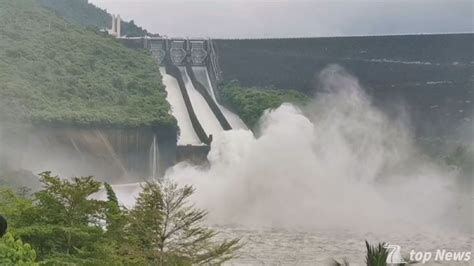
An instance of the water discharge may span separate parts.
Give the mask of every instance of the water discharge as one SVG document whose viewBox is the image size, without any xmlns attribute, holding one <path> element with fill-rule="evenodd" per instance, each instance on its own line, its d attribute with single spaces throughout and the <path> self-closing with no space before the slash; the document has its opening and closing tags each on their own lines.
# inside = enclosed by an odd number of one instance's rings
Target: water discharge
<svg viewBox="0 0 474 266">
<path fill-rule="evenodd" d="M 216 137 L 209 155 L 210 167 L 204 170 L 184 164 L 177 165 L 168 173 L 168 177 L 196 186 L 198 192 L 195 199 L 199 205 L 209 210 L 213 221 L 219 223 L 241 223 L 255 225 L 327 227 L 344 227 L 379 228 L 384 230 L 388 226 L 393 228 L 411 224 L 421 225 L 441 220 L 452 203 L 453 193 L 449 188 L 453 179 L 452 174 L 430 162 L 417 150 L 403 121 L 392 121 L 371 105 L 370 100 L 360 87 L 356 79 L 334 67 L 324 71 L 320 77 L 324 89 L 311 106 L 303 110 L 288 104 L 266 113 L 261 120 L 260 133 L 256 139 L 249 131 L 240 130 L 224 132 Z"/>
<path fill-rule="evenodd" d="M 243 236 L 247 243 L 236 262 L 246 264 L 313 265 L 328 258 L 346 256 L 353 262 L 361 263 L 363 259 L 363 240 L 384 241 L 402 245 L 406 252 L 410 248 L 424 251 L 439 248 L 462 250 L 472 250 L 472 195 L 463 195 L 455 188 L 455 173 L 434 163 L 417 148 L 403 115 L 398 119 L 389 118 L 373 106 L 370 99 L 361 88 L 357 80 L 335 65 L 324 70 L 319 76 L 321 91 L 310 105 L 303 109 L 287 104 L 263 114 L 256 138 L 250 131 L 242 130 L 225 131 L 215 135 L 209 156 L 209 168 L 203 168 L 180 163 L 167 172 L 166 177 L 183 184 L 193 184 L 197 190 L 193 199 L 198 207 L 208 209 L 209 215 L 208 222 L 217 226 L 224 236 Z"/>
<path fill-rule="evenodd" d="M 225 107 L 219 104 L 211 81 L 209 75 L 208 71 L 206 66 L 193 66 L 192 69 L 195 75 L 197 80 L 205 87 L 227 120 L 232 128 L 233 129 L 248 129 L 244 122 L 240 118 L 240 117 Z"/>
<path fill-rule="evenodd" d="M 198 137 L 195 132 L 188 114 L 188 112 L 180 90 L 178 83 L 176 79 L 170 75 L 166 74 L 166 71 L 164 67 L 160 67 L 160 72 L 163 78 L 163 83 L 167 92 L 167 96 L 166 100 L 170 103 L 173 116 L 177 119 L 178 126 L 180 130 L 180 135 L 178 141 L 178 145 L 183 145 L 192 144 L 196 145 L 201 143 Z"/>
<path fill-rule="evenodd" d="M 321 91 L 311 105 L 302 110 L 289 104 L 267 112 L 261 119 L 257 137 L 244 130 L 228 131 L 216 136 L 209 156 L 210 166 L 206 170 L 182 163 L 169 170 L 166 176 L 184 184 L 193 184 L 197 190 L 194 200 L 199 207 L 209 210 L 209 223 L 218 225 L 229 236 L 242 235 L 250 244 L 244 249 L 240 262 L 253 264 L 266 263 L 281 263 L 291 265 L 298 261 L 283 254 L 294 253 L 309 264 L 342 254 L 357 262 L 363 262 L 363 240 L 386 241 L 421 250 L 433 248 L 453 248 L 472 250 L 471 239 L 466 233 L 472 230 L 471 200 L 461 201 L 454 184 L 455 174 L 437 165 L 419 151 L 414 143 L 406 119 L 390 119 L 372 105 L 370 99 L 361 88 L 357 80 L 338 67 L 332 66 L 319 75 Z"/>
<path fill-rule="evenodd" d="M 223 131 L 223 129 L 216 117 L 204 98 L 194 87 L 185 67 L 178 67 L 180 71 L 192 104 L 194 110 L 205 132 L 209 135 L 211 134 L 215 136 L 216 135 Z"/>
</svg>

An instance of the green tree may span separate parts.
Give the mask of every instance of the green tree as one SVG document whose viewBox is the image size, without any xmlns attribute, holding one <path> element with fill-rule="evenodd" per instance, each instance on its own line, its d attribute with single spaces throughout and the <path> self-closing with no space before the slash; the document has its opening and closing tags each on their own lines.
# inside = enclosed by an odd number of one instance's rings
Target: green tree
<svg viewBox="0 0 474 266">
<path fill-rule="evenodd" d="M 105 213 L 106 217 L 106 223 L 107 235 L 112 239 L 119 241 L 126 223 L 125 216 L 121 209 L 116 195 L 111 185 L 107 183 L 104 183 L 104 187 L 106 191 L 107 195 L 106 209 Z"/>
<path fill-rule="evenodd" d="M 35 194 L 34 206 L 31 211 L 29 224 L 16 229 L 21 238 L 32 245 L 38 251 L 38 259 L 54 264 L 72 263 L 81 264 L 94 264 L 112 259 L 111 248 L 107 243 L 101 223 L 105 218 L 104 211 L 105 207 L 103 202 L 91 199 L 91 195 L 99 191 L 102 184 L 89 177 L 76 177 L 71 180 L 61 179 L 57 176 L 52 176 L 50 172 L 45 172 L 39 175 L 44 188 Z"/>
<path fill-rule="evenodd" d="M 9 188 L 0 188 L 0 213 L 7 219 L 9 228 L 21 227 L 30 225 L 33 218 L 32 213 L 34 208 L 33 201 L 30 199 L 20 195 L 16 192 Z"/>
<path fill-rule="evenodd" d="M 207 215 L 205 211 L 197 209 L 188 203 L 189 198 L 195 190 L 190 186 L 179 187 L 173 183 L 166 181 L 162 183 L 149 182 L 144 185 L 143 190 L 139 195 L 136 206 L 130 212 L 131 221 L 130 229 L 136 237 L 137 245 L 151 264 L 168 265 L 215 264 L 219 264 L 232 258 L 235 251 L 240 248 L 239 239 L 228 240 L 218 243 L 213 240 L 217 233 L 201 224 Z"/>
<path fill-rule="evenodd" d="M 46 171 L 39 175 L 43 188 L 33 195 L 31 199 L 7 189 L 0 189 L 0 212 L 6 216 L 9 221 L 9 231 L 19 237 L 11 241 L 12 236 L 7 237 L 4 243 L 0 242 L 0 253 L 6 250 L 8 256 L 0 257 L 13 263 L 20 263 L 37 260 L 39 264 L 55 265 L 172 265 L 217 264 L 232 258 L 235 251 L 240 247 L 238 239 L 220 242 L 213 241 L 216 233 L 201 224 L 207 213 L 192 206 L 187 201 L 195 190 L 189 186 L 179 187 L 175 184 L 168 182 L 162 184 L 153 182 L 145 184 L 134 208 L 128 210 L 121 206 L 113 189 L 109 184 L 103 184 L 107 195 L 107 201 L 94 200 L 92 196 L 102 188 L 102 184 L 89 177 L 77 177 L 70 179 L 62 179 Z M 19 238 L 29 245 L 24 245 Z"/>
<path fill-rule="evenodd" d="M 126 210 L 122 208 L 119 204 L 118 199 L 111 185 L 107 183 L 104 183 L 104 187 L 107 194 L 107 199 L 105 213 L 106 229 L 105 236 L 108 240 L 108 244 L 113 248 L 115 253 L 119 256 L 124 263 L 128 265 L 137 263 L 137 259 L 129 255 L 130 245 L 126 244 L 129 242 L 125 233 L 125 228 L 128 222 L 126 214 Z"/>
<path fill-rule="evenodd" d="M 36 260 L 36 253 L 34 249 L 28 244 L 23 243 L 19 238 L 14 237 L 11 233 L 7 233 L 4 237 L 0 239 L 0 265 L 39 265 L 35 262 Z"/>
<path fill-rule="evenodd" d="M 156 263 L 153 257 L 155 253 L 154 248 L 160 243 L 159 234 L 161 229 L 162 217 L 162 197 L 160 187 L 155 183 L 150 183 L 143 187 L 143 190 L 140 194 L 133 209 L 128 212 L 127 219 L 127 225 L 123 233 L 124 240 L 120 244 L 119 250 L 121 255 L 129 261 L 135 264 L 141 264 Z"/>
</svg>

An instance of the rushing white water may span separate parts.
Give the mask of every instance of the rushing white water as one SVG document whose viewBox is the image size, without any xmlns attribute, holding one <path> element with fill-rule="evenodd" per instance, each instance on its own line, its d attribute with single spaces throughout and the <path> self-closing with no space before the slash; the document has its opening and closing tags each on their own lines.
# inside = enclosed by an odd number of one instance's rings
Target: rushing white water
<svg viewBox="0 0 474 266">
<path fill-rule="evenodd" d="M 402 246 L 403 255 L 413 249 L 420 251 L 433 251 L 437 249 L 472 251 L 472 195 L 462 194 L 454 184 L 455 173 L 433 163 L 417 149 L 404 120 L 391 120 L 374 107 L 355 79 L 337 67 L 330 67 L 321 73 L 319 77 L 324 92 L 318 95 L 311 106 L 303 110 L 288 104 L 267 112 L 261 119 L 259 133 L 256 138 L 251 132 L 242 130 L 226 131 L 215 136 L 209 156 L 210 167 L 204 168 L 180 163 L 167 172 L 166 177 L 183 184 L 192 184 L 197 190 L 193 199 L 197 207 L 209 210 L 208 222 L 222 232 L 221 237 L 242 237 L 246 245 L 239 253 L 239 257 L 229 263 L 235 265 L 325 265 L 328 259 L 347 257 L 352 265 L 363 265 L 365 238 L 374 243 L 384 241 Z M 126 195 L 127 204 L 132 205 L 130 194 L 137 193 L 136 186 L 131 185 L 130 192 L 117 193 Z"/>
<path fill-rule="evenodd" d="M 167 177 L 184 184 L 193 184 L 197 190 L 194 200 L 197 206 L 209 210 L 209 223 L 228 229 L 226 235 L 234 235 L 240 231 L 248 241 L 257 241 L 243 251 L 241 262 L 255 264 L 266 263 L 291 265 L 305 259 L 313 260 L 324 259 L 337 254 L 350 256 L 360 254 L 352 260 L 363 261 L 363 238 L 402 244 L 418 250 L 425 250 L 435 247 L 472 249 L 471 238 L 465 235 L 472 227 L 471 200 L 460 200 L 454 185 L 454 173 L 433 163 L 416 148 L 408 128 L 402 119 L 391 120 L 374 107 L 355 79 L 336 67 L 331 67 L 321 73 L 320 80 L 324 93 L 319 94 L 311 106 L 303 110 L 287 104 L 265 114 L 260 122 L 260 134 L 255 138 L 249 131 L 228 131 L 214 137 L 209 157 L 210 167 L 206 169 L 191 166 L 184 163 L 177 165 L 167 173 Z M 316 254 L 305 253 L 290 244 L 297 241 L 302 241 Z M 281 262 L 282 252 L 298 253 L 303 257 Z M 308 238 L 335 231 L 334 239 L 321 240 Z M 290 245 L 283 247 L 275 246 L 278 242 Z M 272 243 L 269 238 L 279 239 Z M 441 233 L 437 240 L 431 239 Z M 349 238 L 352 243 L 344 243 Z"/>
<path fill-rule="evenodd" d="M 182 76 L 194 110 L 198 119 L 202 126 L 205 132 L 209 135 L 211 134 L 215 136 L 224 130 L 204 98 L 194 87 L 185 67 L 179 67 Z"/>
<path fill-rule="evenodd" d="M 192 69 L 195 75 L 197 80 L 203 84 L 206 88 L 208 92 L 215 101 L 216 99 L 216 97 L 213 89 L 212 88 L 211 82 L 207 71 L 207 67 L 205 66 L 192 66 Z"/>
<path fill-rule="evenodd" d="M 173 76 L 166 74 L 165 67 L 160 67 L 160 72 L 163 78 L 163 82 L 165 86 L 167 92 L 167 96 L 166 100 L 170 103 L 173 116 L 177 119 L 177 123 L 180 130 L 180 135 L 178 141 L 178 145 L 200 144 L 201 142 L 195 132 L 193 127 L 178 84 L 177 80 Z"/>
<path fill-rule="evenodd" d="M 364 265 L 365 246 L 363 241 L 368 240 L 373 243 L 385 241 L 402 246 L 403 255 L 412 249 L 423 251 L 434 251 L 441 248 L 460 251 L 472 249 L 472 235 L 455 234 L 437 231 L 431 231 L 420 228 L 416 231 L 394 232 L 389 229 L 385 232 L 374 232 L 370 229 L 364 230 L 346 228 L 342 229 L 337 227 L 317 228 L 304 228 L 261 226 L 239 225 L 239 218 L 230 224 L 211 225 L 214 229 L 220 232 L 217 238 L 242 238 L 245 245 L 238 253 L 238 257 L 225 265 L 327 265 L 330 260 L 334 258 L 338 259 L 347 258 L 352 265 Z M 136 198 L 141 190 L 141 184 L 133 184 L 113 185 L 115 192 L 121 204 L 129 208 L 133 207 Z M 106 200 L 105 191 L 101 191 L 93 197 L 100 200 Z M 423 264 L 427 265 L 440 265 L 438 264 Z M 457 265 L 469 265 L 467 264 L 453 264 Z M 221 203 L 225 206 L 225 200 Z"/>
<path fill-rule="evenodd" d="M 208 71 L 206 66 L 193 66 L 192 69 L 198 81 L 205 86 L 207 90 L 219 108 L 222 112 L 229 123 L 233 129 L 248 129 L 246 125 L 239 116 L 218 103 L 214 90 L 211 83 Z"/>
</svg>

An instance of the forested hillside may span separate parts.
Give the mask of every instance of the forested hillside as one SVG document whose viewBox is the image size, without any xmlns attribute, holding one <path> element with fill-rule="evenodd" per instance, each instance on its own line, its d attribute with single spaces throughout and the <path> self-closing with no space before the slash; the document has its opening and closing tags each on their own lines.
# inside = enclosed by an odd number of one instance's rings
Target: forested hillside
<svg viewBox="0 0 474 266">
<path fill-rule="evenodd" d="M 166 95 L 157 66 L 147 52 L 128 49 L 111 37 L 105 37 L 92 30 L 69 24 L 52 12 L 42 8 L 33 0 L 0 0 L 0 66 L 0 118 L 31 121 L 35 123 L 113 126 L 121 127 L 164 126 L 175 126 L 175 119 L 169 114 L 170 108 L 166 100 Z"/>
<path fill-rule="evenodd" d="M 87 27 L 93 27 L 99 29 L 111 28 L 111 15 L 104 10 L 99 8 L 85 0 L 38 0 L 41 5 L 52 10 L 60 16 L 65 18 L 70 23 Z M 129 22 L 122 21 L 122 34 L 131 37 L 139 37 L 148 35 L 148 32 L 144 29 L 136 25 L 133 20 Z"/>
<path fill-rule="evenodd" d="M 264 87 L 273 86 L 283 89 L 296 89 L 310 96 L 318 91 L 317 74 L 330 64 L 340 64 L 350 73 L 357 77 L 365 88 L 374 98 L 374 103 L 391 113 L 401 105 L 408 109 L 417 131 L 422 135 L 436 135 L 447 131 L 454 127 L 466 125 L 472 122 L 474 93 L 473 89 L 474 73 L 474 34 L 447 34 L 441 35 L 383 36 L 324 38 L 240 40 L 215 40 L 215 44 L 224 78 L 226 82 L 238 80 L 241 85 L 247 87 Z"/>
</svg>

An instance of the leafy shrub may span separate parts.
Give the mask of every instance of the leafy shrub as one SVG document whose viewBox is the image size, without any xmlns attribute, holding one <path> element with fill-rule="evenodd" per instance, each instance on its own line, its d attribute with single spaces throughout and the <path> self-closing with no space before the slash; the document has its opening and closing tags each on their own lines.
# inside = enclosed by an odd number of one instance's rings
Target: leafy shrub
<svg viewBox="0 0 474 266">
<path fill-rule="evenodd" d="M 20 238 L 14 237 L 11 233 L 7 233 L 0 241 L 0 265 L 39 265 L 35 263 L 36 257 L 36 253 L 34 249 L 28 244 L 23 243 Z"/>
<path fill-rule="evenodd" d="M 367 241 L 365 241 L 366 247 L 367 248 L 366 263 L 367 266 L 385 266 L 387 265 L 386 260 L 387 262 L 388 253 L 387 249 L 384 248 L 385 243 L 379 243 L 378 245 L 374 246 L 370 245 Z"/>
</svg>

